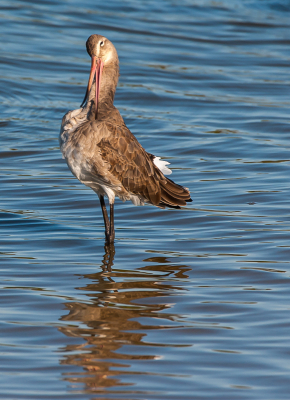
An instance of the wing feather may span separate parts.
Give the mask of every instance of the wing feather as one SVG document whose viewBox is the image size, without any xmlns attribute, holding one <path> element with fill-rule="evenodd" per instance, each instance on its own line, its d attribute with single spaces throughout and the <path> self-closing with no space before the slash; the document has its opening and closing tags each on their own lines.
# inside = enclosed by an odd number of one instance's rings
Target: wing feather
<svg viewBox="0 0 290 400">
<path fill-rule="evenodd" d="M 175 208 L 182 205 L 186 205 L 186 202 L 191 200 L 188 189 L 176 184 L 171 180 L 165 177 L 159 169 L 154 163 L 155 156 L 145 151 L 144 149 L 127 127 L 121 118 L 117 115 L 115 121 L 111 119 L 102 123 L 102 128 L 98 133 L 98 141 L 97 145 L 101 158 L 107 166 L 109 173 L 122 184 L 125 190 L 131 194 L 139 196 L 154 205 L 161 207 L 167 206 Z"/>
<path fill-rule="evenodd" d="M 119 126 L 107 124 L 107 128 L 111 134 L 101 138 L 98 144 L 102 158 L 109 166 L 109 172 L 113 174 L 122 184 L 127 191 L 133 194 L 141 196 L 154 205 L 158 205 L 161 198 L 161 191 L 159 181 L 163 179 L 165 184 L 165 177 L 155 172 L 156 168 L 148 153 L 143 148 L 134 136 L 125 125 Z"/>
</svg>

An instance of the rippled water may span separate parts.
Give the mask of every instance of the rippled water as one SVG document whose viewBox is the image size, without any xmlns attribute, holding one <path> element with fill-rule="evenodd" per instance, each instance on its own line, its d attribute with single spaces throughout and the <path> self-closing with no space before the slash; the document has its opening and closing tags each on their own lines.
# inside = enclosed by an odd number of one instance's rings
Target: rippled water
<svg viewBox="0 0 290 400">
<path fill-rule="evenodd" d="M 1 211 L 1 247 L 0 399 L 150 399 L 276 399 L 289 399 L 290 383 L 290 268 L 289 157 L 290 7 L 287 1 L 136 1 L 104 2 L 67 0 L 15 1 L 1 0 L 0 7 Z M 120 57 L 121 75 L 115 102 L 128 126 L 147 150 L 170 161 L 174 180 L 190 188 L 194 203 L 181 210 L 161 210 L 150 206 L 139 207 L 117 201 L 115 213 L 116 237 L 115 254 L 104 249 L 104 226 L 97 196 L 73 177 L 62 159 L 58 146 L 58 135 L 61 118 L 66 111 L 78 107 L 83 98 L 91 63 L 85 49 L 85 40 L 93 33 L 104 34 L 115 44 Z"/>
</svg>

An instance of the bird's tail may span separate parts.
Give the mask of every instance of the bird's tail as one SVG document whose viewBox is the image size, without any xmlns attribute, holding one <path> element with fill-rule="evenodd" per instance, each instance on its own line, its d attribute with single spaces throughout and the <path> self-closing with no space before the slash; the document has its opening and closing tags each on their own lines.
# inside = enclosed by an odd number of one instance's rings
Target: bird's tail
<svg viewBox="0 0 290 400">
<path fill-rule="evenodd" d="M 191 202 L 190 193 L 188 189 L 182 186 L 177 184 L 168 178 L 160 182 L 161 194 L 161 199 L 158 205 L 160 207 L 180 208 L 180 206 L 186 206 L 187 202 Z"/>
</svg>

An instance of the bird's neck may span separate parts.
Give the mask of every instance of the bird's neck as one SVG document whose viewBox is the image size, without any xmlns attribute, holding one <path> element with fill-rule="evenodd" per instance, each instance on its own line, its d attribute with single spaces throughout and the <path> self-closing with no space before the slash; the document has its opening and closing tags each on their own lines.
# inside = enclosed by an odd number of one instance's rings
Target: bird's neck
<svg viewBox="0 0 290 400">
<path fill-rule="evenodd" d="M 96 88 L 95 81 L 92 85 L 89 95 L 86 107 L 90 107 L 90 113 L 93 119 L 101 119 L 114 107 L 113 105 L 115 93 L 118 81 L 119 75 L 119 67 L 117 63 L 113 65 L 107 66 L 104 67 L 101 79 L 100 92 L 98 102 L 97 117 L 95 118 L 95 108 Z"/>
</svg>

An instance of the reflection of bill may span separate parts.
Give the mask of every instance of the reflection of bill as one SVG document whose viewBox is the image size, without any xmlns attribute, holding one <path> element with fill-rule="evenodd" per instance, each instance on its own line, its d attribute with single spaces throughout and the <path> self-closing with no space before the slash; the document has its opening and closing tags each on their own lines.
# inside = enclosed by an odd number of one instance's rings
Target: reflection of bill
<svg viewBox="0 0 290 400">
<path fill-rule="evenodd" d="M 170 309 L 168 302 L 160 299 L 179 289 L 167 283 L 162 282 L 162 276 L 168 278 L 172 273 L 177 276 L 189 267 L 183 266 L 173 266 L 166 261 L 164 257 L 154 257 L 149 260 L 159 264 L 142 267 L 135 271 L 121 270 L 111 271 L 114 258 L 114 252 L 112 248 L 105 247 L 105 253 L 103 258 L 102 271 L 94 274 L 86 275 L 82 278 L 90 279 L 91 283 L 76 289 L 86 291 L 91 303 L 77 302 L 72 302 L 64 304 L 70 313 L 62 317 L 61 321 L 69 321 L 74 323 L 58 329 L 67 336 L 83 338 L 84 343 L 67 346 L 65 357 L 61 359 L 61 363 L 65 364 L 81 366 L 85 371 L 64 376 L 64 379 L 70 381 L 74 389 L 81 389 L 75 384 L 85 384 L 85 392 L 100 392 L 105 391 L 109 388 L 133 384 L 128 378 L 128 374 L 141 374 L 140 379 L 143 373 L 136 372 L 136 368 L 142 369 L 145 374 L 151 374 L 149 364 L 160 358 L 158 353 L 159 346 L 165 347 L 164 343 L 150 343 L 147 336 L 154 330 L 166 329 L 166 325 L 170 324 L 177 316 L 163 311 Z M 139 362 L 150 362 L 144 366 L 140 367 Z M 145 373 L 144 368 L 149 368 Z M 76 326 L 76 321 L 80 322 Z M 125 389 L 121 389 L 123 394 Z M 132 381 L 136 381 L 136 377 Z"/>
</svg>

